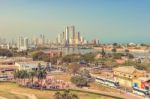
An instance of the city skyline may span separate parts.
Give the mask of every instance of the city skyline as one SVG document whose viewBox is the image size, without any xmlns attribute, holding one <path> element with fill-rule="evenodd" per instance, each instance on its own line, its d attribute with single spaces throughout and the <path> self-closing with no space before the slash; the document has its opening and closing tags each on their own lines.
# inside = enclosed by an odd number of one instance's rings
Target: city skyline
<svg viewBox="0 0 150 99">
<path fill-rule="evenodd" d="M 32 37 L 42 34 L 46 35 L 49 40 L 55 40 L 58 34 L 63 32 L 65 27 L 72 25 L 76 26 L 77 30 L 82 33 L 83 36 L 89 40 L 95 39 L 99 39 L 100 42 L 109 43 L 113 42 L 124 43 L 132 42 L 139 43 L 149 43 L 150 41 L 149 36 L 150 38 L 150 29 L 149 31 L 150 21 L 149 19 L 150 15 L 150 9 L 149 7 L 150 1 L 147 0 L 143 1 L 139 0 L 133 1 L 129 0 L 125 1 L 115 0 L 114 1 L 108 0 L 88 0 L 84 1 L 78 0 L 74 1 L 64 0 L 50 0 L 52 1 L 44 0 L 46 1 L 38 0 L 36 2 L 33 0 L 21 0 L 23 1 L 15 0 L 14 1 L 8 0 L 0 0 L 0 22 L 1 20 L 0 29 L 0 33 L 3 37 L 8 39 L 15 38 L 19 36 Z"/>
</svg>

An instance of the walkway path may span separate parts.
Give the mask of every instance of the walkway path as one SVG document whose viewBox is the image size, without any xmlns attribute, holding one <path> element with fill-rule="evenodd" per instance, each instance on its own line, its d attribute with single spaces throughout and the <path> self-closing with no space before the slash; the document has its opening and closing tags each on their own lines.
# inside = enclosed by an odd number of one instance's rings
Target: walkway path
<svg viewBox="0 0 150 99">
<path fill-rule="evenodd" d="M 10 92 L 17 95 L 21 95 L 29 97 L 27 98 L 30 99 L 37 99 L 37 97 L 33 94 L 29 94 L 25 93 L 13 92 L 14 91 Z M 0 99 L 1 99 L 1 98 L 0 97 Z"/>
</svg>

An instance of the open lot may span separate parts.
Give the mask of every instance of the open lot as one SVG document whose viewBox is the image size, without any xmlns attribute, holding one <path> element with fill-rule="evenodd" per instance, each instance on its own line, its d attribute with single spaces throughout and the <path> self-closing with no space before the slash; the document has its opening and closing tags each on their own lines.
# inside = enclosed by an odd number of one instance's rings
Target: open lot
<svg viewBox="0 0 150 99">
<path fill-rule="evenodd" d="M 32 89 L 21 87 L 20 88 L 17 84 L 13 83 L 5 82 L 1 82 L 0 85 L 0 96 L 4 97 L 8 99 L 29 99 L 28 97 L 20 94 L 13 94 L 16 93 L 21 93 L 32 94 L 36 96 L 37 98 L 38 99 L 53 99 L 53 96 L 56 91 L 48 91 L 42 90 L 42 91 L 40 90 Z M 107 96 L 100 95 L 92 93 L 85 92 L 71 91 L 73 93 L 77 94 L 80 98 L 81 99 L 114 99 L 114 98 Z"/>
</svg>

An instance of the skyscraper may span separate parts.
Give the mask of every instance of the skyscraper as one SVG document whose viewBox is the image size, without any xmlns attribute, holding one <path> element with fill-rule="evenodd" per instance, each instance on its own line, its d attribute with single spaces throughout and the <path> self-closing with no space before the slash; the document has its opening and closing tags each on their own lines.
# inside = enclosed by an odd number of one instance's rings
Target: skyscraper
<svg viewBox="0 0 150 99">
<path fill-rule="evenodd" d="M 69 37 L 70 39 L 69 34 L 69 27 L 67 26 L 65 30 L 65 45 L 69 45 Z"/>
<path fill-rule="evenodd" d="M 45 36 L 42 34 L 41 33 L 39 40 L 39 45 L 44 45 L 45 43 Z"/>
<path fill-rule="evenodd" d="M 70 44 L 75 44 L 75 26 L 70 26 L 69 29 L 70 39 L 69 37 Z"/>
<path fill-rule="evenodd" d="M 81 38 L 80 33 L 81 32 L 76 32 L 75 30 L 75 26 L 68 26 L 65 28 L 65 32 L 62 33 L 58 35 L 56 41 L 57 39 L 57 43 L 68 46 L 69 45 L 78 45 L 82 43 L 83 45 L 84 39 L 85 38 Z"/>
<path fill-rule="evenodd" d="M 58 34 L 57 41 L 58 44 L 62 43 L 61 42 L 61 34 Z"/>
<path fill-rule="evenodd" d="M 23 51 L 28 49 L 29 47 L 29 42 L 28 38 L 25 38 L 20 36 L 18 39 L 18 51 Z"/>
</svg>

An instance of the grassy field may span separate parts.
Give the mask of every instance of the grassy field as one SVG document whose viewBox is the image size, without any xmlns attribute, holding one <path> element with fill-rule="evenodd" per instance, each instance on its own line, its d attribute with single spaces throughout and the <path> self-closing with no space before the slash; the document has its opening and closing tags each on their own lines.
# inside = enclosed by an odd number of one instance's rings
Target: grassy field
<svg viewBox="0 0 150 99">
<path fill-rule="evenodd" d="M 28 99 L 28 97 L 21 95 L 12 94 L 12 93 L 5 91 L 0 91 L 0 96 L 10 99 Z"/>
<path fill-rule="evenodd" d="M 53 96 L 56 91 L 48 91 L 42 90 L 44 91 L 39 90 L 26 88 L 20 87 L 16 84 L 14 83 L 5 82 L 1 82 L 0 85 L 0 96 L 5 97 L 9 99 L 28 99 L 28 97 L 21 95 L 12 94 L 11 92 L 17 92 L 22 93 L 33 94 L 39 99 L 53 99 Z M 80 98 L 81 99 L 113 99 L 115 98 L 100 95 L 92 93 L 82 92 L 75 91 L 71 91 L 71 93 L 73 93 L 77 94 Z"/>
</svg>

